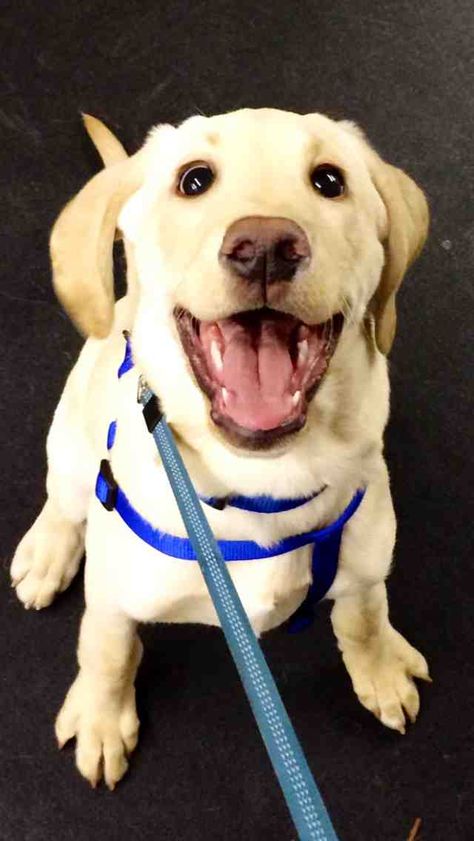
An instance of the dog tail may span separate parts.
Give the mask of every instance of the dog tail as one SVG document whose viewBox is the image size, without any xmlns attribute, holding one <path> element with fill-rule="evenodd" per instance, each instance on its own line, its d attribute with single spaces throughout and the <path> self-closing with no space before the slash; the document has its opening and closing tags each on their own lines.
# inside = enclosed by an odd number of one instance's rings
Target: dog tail
<svg viewBox="0 0 474 841">
<path fill-rule="evenodd" d="M 124 160 L 128 157 L 126 150 L 118 139 L 102 121 L 91 115 L 83 113 L 82 116 L 85 128 L 88 134 L 104 163 L 104 166 L 107 167 Z"/>
</svg>

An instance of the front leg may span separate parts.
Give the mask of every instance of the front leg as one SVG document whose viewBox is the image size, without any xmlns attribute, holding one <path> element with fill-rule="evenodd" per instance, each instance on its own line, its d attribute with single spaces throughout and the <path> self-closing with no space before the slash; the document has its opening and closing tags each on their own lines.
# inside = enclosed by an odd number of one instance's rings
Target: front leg
<svg viewBox="0 0 474 841">
<path fill-rule="evenodd" d="M 104 612 L 87 608 L 82 620 L 78 650 L 79 672 L 67 695 L 56 721 L 56 734 L 60 748 L 69 740 L 76 736 L 76 765 L 81 774 L 95 787 L 102 774 L 108 787 L 112 790 L 125 773 L 128 766 L 127 757 L 137 744 L 139 722 L 136 713 L 134 683 L 143 648 L 136 632 L 136 623 L 123 614 Z"/>
<path fill-rule="evenodd" d="M 342 596 L 336 599 L 331 616 L 333 627 L 344 662 L 351 678 L 354 690 L 363 706 L 376 715 L 384 725 L 405 734 L 406 714 L 412 723 L 416 720 L 419 709 L 419 695 L 413 677 L 430 681 L 426 659 L 402 637 L 389 622 L 386 588 L 384 583 L 379 583 L 356 594 Z"/>
</svg>

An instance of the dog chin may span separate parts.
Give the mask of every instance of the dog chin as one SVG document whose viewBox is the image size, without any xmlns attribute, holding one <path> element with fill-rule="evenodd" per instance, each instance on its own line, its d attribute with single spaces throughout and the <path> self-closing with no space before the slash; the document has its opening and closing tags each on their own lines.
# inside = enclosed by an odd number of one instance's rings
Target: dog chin
<svg viewBox="0 0 474 841">
<path fill-rule="evenodd" d="M 256 310 L 237 312 L 232 316 L 210 322 L 197 320 L 188 310 L 176 307 L 174 315 L 180 339 L 195 381 L 208 400 L 210 421 L 219 437 L 235 447 L 250 451 L 286 449 L 292 438 L 305 427 L 309 405 L 325 377 L 344 324 L 343 317 L 339 312 L 323 323 L 310 324 L 284 312 L 263 307 Z"/>
</svg>

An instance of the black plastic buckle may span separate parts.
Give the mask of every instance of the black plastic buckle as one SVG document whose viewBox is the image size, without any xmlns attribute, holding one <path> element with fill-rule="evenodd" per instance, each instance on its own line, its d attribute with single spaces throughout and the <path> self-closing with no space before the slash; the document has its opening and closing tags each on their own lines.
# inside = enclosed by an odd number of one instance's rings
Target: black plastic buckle
<svg viewBox="0 0 474 841">
<path fill-rule="evenodd" d="M 111 511 L 115 509 L 118 485 L 113 475 L 109 459 L 102 459 L 100 465 L 100 470 L 98 479 L 97 494 L 100 501 L 106 510 Z"/>
<path fill-rule="evenodd" d="M 213 498 L 211 503 L 209 504 L 216 510 L 217 510 L 221 511 L 225 509 L 228 503 L 228 496 L 224 496 L 226 497 L 219 497 Z"/>
<path fill-rule="evenodd" d="M 149 432 L 152 433 L 163 416 L 163 413 L 158 398 L 154 394 L 143 407 L 143 414 Z"/>
</svg>

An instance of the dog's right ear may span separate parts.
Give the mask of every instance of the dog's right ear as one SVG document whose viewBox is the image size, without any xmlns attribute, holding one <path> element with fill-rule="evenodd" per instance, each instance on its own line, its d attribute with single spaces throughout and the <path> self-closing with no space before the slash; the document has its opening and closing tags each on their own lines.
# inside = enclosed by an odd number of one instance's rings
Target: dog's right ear
<svg viewBox="0 0 474 841">
<path fill-rule="evenodd" d="M 92 115 L 86 113 L 82 113 L 82 117 L 85 129 L 102 159 L 105 167 L 107 167 L 127 159 L 128 155 L 125 149 L 119 140 L 103 122 Z"/>
<path fill-rule="evenodd" d="M 144 175 L 144 157 L 142 149 L 131 157 L 107 168 L 92 178 L 78 194 L 66 205 L 54 225 L 50 241 L 50 249 L 53 271 L 53 283 L 57 296 L 76 325 L 83 334 L 100 338 L 107 336 L 113 323 L 114 303 L 113 260 L 112 251 L 118 216 L 122 207 L 129 197 L 141 187 Z"/>
</svg>

